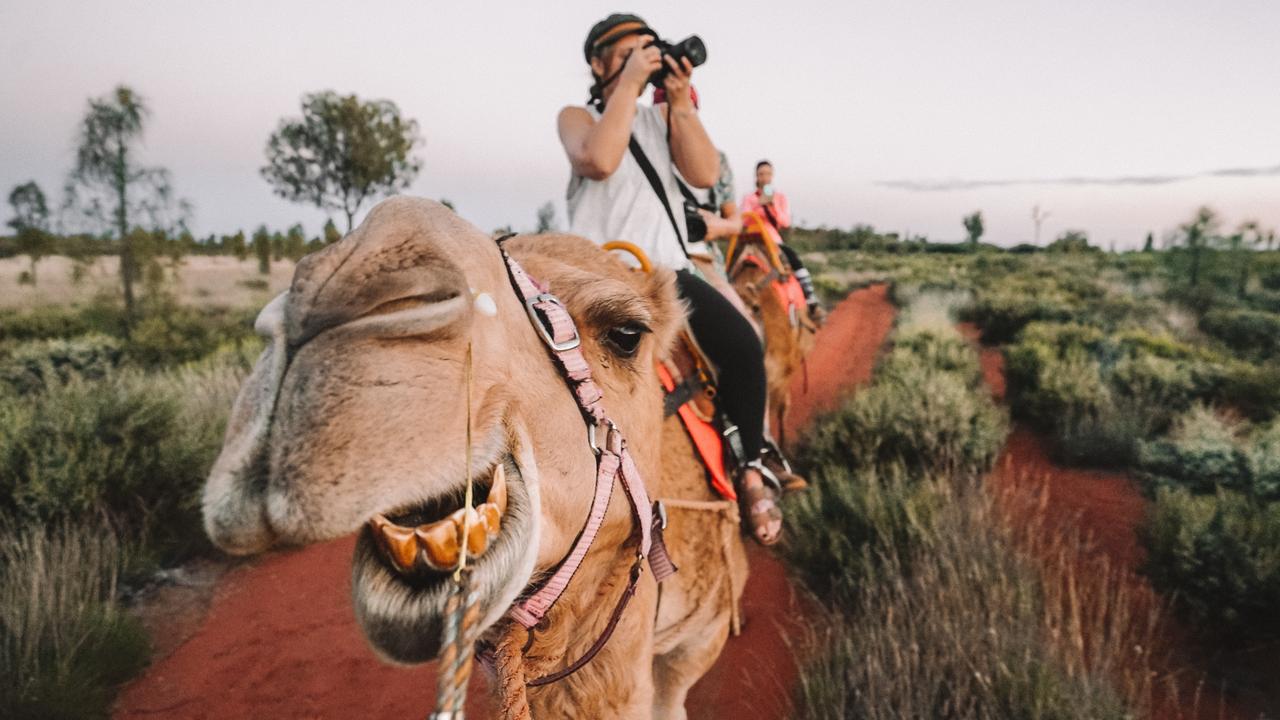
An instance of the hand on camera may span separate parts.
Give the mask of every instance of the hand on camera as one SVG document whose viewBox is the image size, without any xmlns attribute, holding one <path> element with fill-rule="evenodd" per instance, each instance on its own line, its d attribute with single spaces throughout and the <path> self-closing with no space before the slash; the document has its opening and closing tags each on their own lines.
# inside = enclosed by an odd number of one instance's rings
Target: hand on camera
<svg viewBox="0 0 1280 720">
<path fill-rule="evenodd" d="M 685 110 L 693 110 L 693 105 L 691 94 L 691 76 L 694 67 L 687 58 L 683 58 L 678 62 L 672 56 L 668 55 L 662 58 L 669 70 L 663 81 L 667 99 L 672 109 Z"/>
<path fill-rule="evenodd" d="M 635 89 L 637 97 L 643 91 L 651 75 L 662 66 L 662 55 L 660 50 L 653 45 L 633 50 L 628 57 L 620 78 L 622 83 L 631 85 Z"/>
</svg>

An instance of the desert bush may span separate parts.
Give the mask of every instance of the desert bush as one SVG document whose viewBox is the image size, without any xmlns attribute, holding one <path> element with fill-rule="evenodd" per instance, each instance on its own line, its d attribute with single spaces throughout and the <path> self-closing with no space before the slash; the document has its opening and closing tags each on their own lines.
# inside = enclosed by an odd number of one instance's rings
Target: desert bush
<svg viewBox="0 0 1280 720">
<path fill-rule="evenodd" d="M 845 406 L 814 424 L 801 458 L 807 467 L 876 467 L 900 463 L 910 472 L 952 472 L 974 474 L 987 470 L 1001 446 L 1008 427 L 1002 412 L 977 384 L 975 353 L 958 336 L 942 339 L 930 333 L 920 333 L 896 339 L 903 344 L 894 348 L 877 369 L 873 383 L 856 394 Z"/>
<path fill-rule="evenodd" d="M 68 338 L 93 333 L 121 336 L 124 326 L 123 308 L 109 301 L 93 302 L 85 307 L 47 305 L 24 311 L 0 311 L 0 341 L 24 341 Z"/>
<path fill-rule="evenodd" d="M 1211 494 L 1223 488 L 1265 501 L 1280 501 L 1280 421 L 1257 427 L 1249 432 L 1222 417 L 1207 406 L 1196 406 L 1178 419 L 1168 436 L 1140 444 L 1136 463 L 1140 476 L 1155 486 L 1181 487 L 1197 494 Z"/>
<path fill-rule="evenodd" d="M 0 354 L 0 382 L 19 394 L 26 394 L 46 389 L 50 384 L 64 383 L 74 378 L 93 380 L 101 379 L 120 366 L 123 359 L 122 343 L 114 337 L 98 334 L 90 334 L 74 338 L 31 341 L 14 346 L 8 352 Z"/>
<path fill-rule="evenodd" d="M 1208 312 L 1202 316 L 1199 326 L 1205 333 L 1220 340 L 1233 350 L 1243 356 L 1262 359 L 1275 357 L 1280 354 L 1280 314 L 1255 310 L 1235 309 L 1216 309 Z"/>
<path fill-rule="evenodd" d="M 130 359 L 146 367 L 174 365 L 190 362 L 206 356 L 225 344 L 249 341 L 252 337 L 252 313 L 248 311 L 203 311 L 171 303 L 152 303 L 133 329 L 126 347 Z"/>
<path fill-rule="evenodd" d="M 1031 322 L 1067 322 L 1073 317 L 1074 311 L 1063 296 L 1025 293 L 1014 289 L 998 289 L 979 293 L 973 303 L 964 313 L 963 319 L 974 322 L 981 328 L 983 343 L 996 344 L 1009 342 Z"/>
<path fill-rule="evenodd" d="M 115 687 L 143 669 L 149 654 L 147 637 L 138 623 L 119 608 L 114 601 L 119 570 L 125 559 L 111 527 L 89 516 L 51 526 L 4 524 L 0 529 L 0 676 L 0 716 L 12 719 L 108 718 Z"/>
<path fill-rule="evenodd" d="M 1100 403 L 1081 412 L 1074 412 L 1061 418 L 1054 424 L 1051 437 L 1053 441 L 1052 454 L 1057 461 L 1076 466 L 1127 467 L 1133 462 L 1142 438 L 1151 437 L 1165 421 L 1169 413 L 1167 408 L 1142 396 L 1127 397 L 1108 394 Z"/>
<path fill-rule="evenodd" d="M 244 354 L 230 351 L 203 363 L 164 373 L 126 372 L 95 382 L 76 379 L 33 395 L 4 398 L 0 403 L 0 487 L 0 515 L 33 522 L 52 522 L 106 511 L 128 531 L 139 537 L 156 562 L 169 563 L 205 546 L 198 504 L 198 489 L 221 444 L 227 414 L 242 377 L 247 373 Z"/>
<path fill-rule="evenodd" d="M 829 719 L 862 718 L 1128 718 L 1150 714 L 1163 681 L 1152 669 L 1152 650 L 1159 631 L 1159 615 L 1135 597 L 1131 586 L 1103 561 L 1082 559 L 1078 539 L 1035 527 L 1021 541 L 985 491 L 975 488 L 953 494 L 931 516 L 914 549 L 881 555 L 879 575 L 861 584 L 854 609 L 827 610 L 806 641 L 796 693 L 796 717 Z"/>
<path fill-rule="evenodd" d="M 1210 495 L 1197 495 L 1184 487 L 1160 487 L 1140 537 L 1148 553 L 1144 571 L 1157 589 L 1170 595 L 1179 609 L 1201 633 L 1227 643 L 1248 639 L 1255 642 L 1280 640 L 1280 565 L 1280 502 L 1268 502 L 1226 489 Z"/>
<path fill-rule="evenodd" d="M 945 482 L 911 479 L 900 464 L 854 470 L 831 464 L 812 474 L 810 490 L 787 499 L 784 515 L 788 530 L 783 537 L 783 550 L 793 571 L 799 576 L 808 590 L 832 608 L 851 607 L 864 583 L 876 578 L 887 556 L 902 565 L 908 561 L 906 554 L 918 546 L 931 531 L 934 515 L 944 503 L 948 490 Z"/>
</svg>

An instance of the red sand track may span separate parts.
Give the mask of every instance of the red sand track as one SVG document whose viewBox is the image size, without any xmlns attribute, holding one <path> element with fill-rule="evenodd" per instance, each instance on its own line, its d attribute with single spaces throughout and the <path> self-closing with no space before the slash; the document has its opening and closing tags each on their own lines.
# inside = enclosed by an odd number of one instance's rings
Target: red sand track
<svg viewBox="0 0 1280 720">
<path fill-rule="evenodd" d="M 356 625 L 349 597 L 351 537 L 295 551 L 277 554 L 229 573 L 220 583 L 204 621 L 185 642 L 124 690 L 115 708 L 114 718 L 280 718 L 425 717 L 434 694 L 434 665 L 407 669 L 388 666 L 376 660 Z M 784 718 L 796 671 L 784 635 L 799 619 L 798 604 L 779 561 L 749 542 L 751 569 L 742 607 L 747 623 L 741 636 L 731 639 L 714 668 L 690 691 L 689 718 Z M 819 411 L 832 408 L 842 391 L 869 379 L 876 356 L 891 326 L 894 312 L 883 285 L 857 291 L 834 309 L 808 361 L 808 388 L 798 377 L 786 426 L 793 435 Z M 489 716 L 485 681 L 477 673 L 468 698 L 472 717 Z"/>
<path fill-rule="evenodd" d="M 1033 493 L 1046 492 L 1046 520 L 1061 526 L 1074 522 L 1090 542 L 1090 551 L 1106 555 L 1113 564 L 1126 571 L 1135 599 L 1159 597 L 1138 570 L 1145 557 L 1136 530 L 1143 523 L 1147 502 L 1126 472 L 1062 467 L 1051 461 L 1046 441 L 1026 428 L 1015 426 L 990 478 L 994 487 Z M 1228 697 L 1206 684 L 1200 689 L 1199 706 L 1189 714 L 1187 708 L 1173 708 L 1166 698 L 1164 708 L 1156 711 L 1156 718 L 1188 716 L 1205 720 L 1231 720 L 1263 717 L 1262 704 Z M 1174 667 L 1162 668 L 1166 672 L 1183 669 L 1178 675 L 1181 696 L 1187 698 L 1195 693 L 1196 677 L 1204 674 L 1204 656 L 1197 654 L 1188 642 L 1188 633 L 1174 621 L 1165 627 L 1165 641 Z M 1000 349 L 979 345 L 980 330 L 971 323 L 960 323 L 957 329 L 978 347 L 984 379 L 997 400 L 1005 400 L 1004 355 Z"/>
</svg>

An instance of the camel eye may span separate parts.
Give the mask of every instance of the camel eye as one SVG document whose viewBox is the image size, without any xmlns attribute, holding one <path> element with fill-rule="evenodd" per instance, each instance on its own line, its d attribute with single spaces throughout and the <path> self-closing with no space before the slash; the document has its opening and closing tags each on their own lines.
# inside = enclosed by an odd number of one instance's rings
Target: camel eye
<svg viewBox="0 0 1280 720">
<path fill-rule="evenodd" d="M 618 356 L 628 358 L 635 355 L 643 335 L 650 330 L 642 325 L 633 323 L 609 329 L 606 334 L 604 340 L 606 345 Z"/>
</svg>

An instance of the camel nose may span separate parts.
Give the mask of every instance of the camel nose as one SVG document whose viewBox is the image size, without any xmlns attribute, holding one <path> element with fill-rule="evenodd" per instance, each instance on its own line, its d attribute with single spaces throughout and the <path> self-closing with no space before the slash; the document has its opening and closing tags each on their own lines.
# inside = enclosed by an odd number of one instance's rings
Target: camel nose
<svg viewBox="0 0 1280 720">
<path fill-rule="evenodd" d="M 426 242 L 393 244 L 385 243 L 349 244 L 345 241 L 302 260 L 297 267 L 285 311 L 287 333 L 290 346 L 296 348 L 321 332 L 333 328 L 375 330 L 394 335 L 423 332 L 423 323 L 436 326 L 462 318 L 470 306 L 470 294 L 464 273 L 443 251 Z"/>
</svg>

